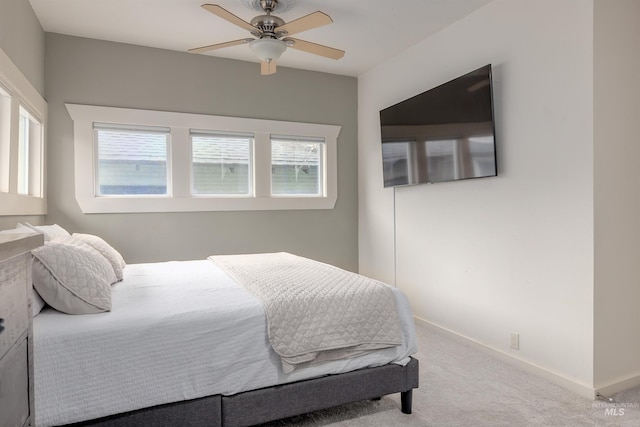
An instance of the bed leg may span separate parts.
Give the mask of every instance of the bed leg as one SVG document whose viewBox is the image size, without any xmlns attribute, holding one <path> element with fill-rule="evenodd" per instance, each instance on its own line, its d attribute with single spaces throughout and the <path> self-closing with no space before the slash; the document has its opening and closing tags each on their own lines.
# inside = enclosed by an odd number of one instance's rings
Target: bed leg
<svg viewBox="0 0 640 427">
<path fill-rule="evenodd" d="M 402 413 L 409 414 L 413 413 L 412 412 L 412 389 L 409 390 L 404 392 L 401 392 L 401 409 Z"/>
</svg>

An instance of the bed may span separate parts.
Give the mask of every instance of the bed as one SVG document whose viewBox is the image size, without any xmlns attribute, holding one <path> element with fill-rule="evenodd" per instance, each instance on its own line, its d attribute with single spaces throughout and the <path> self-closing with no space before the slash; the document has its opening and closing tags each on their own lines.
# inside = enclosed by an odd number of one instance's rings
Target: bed
<svg viewBox="0 0 640 427">
<path fill-rule="evenodd" d="M 410 356 L 417 351 L 414 326 L 407 298 L 397 289 L 389 287 L 397 308 L 401 337 L 398 344 L 319 362 L 306 362 L 288 369 L 270 341 L 273 321 L 264 304 L 215 259 L 127 265 L 122 271 L 122 279 L 110 285 L 110 310 L 88 315 L 70 315 L 45 306 L 33 320 L 35 380 L 35 426 L 92 425 L 106 426 L 165 425 L 249 426 L 343 404 L 399 392 L 402 396 L 402 412 L 411 414 L 411 391 L 418 386 L 418 362 Z M 34 285 L 37 276 L 34 263 Z"/>
</svg>

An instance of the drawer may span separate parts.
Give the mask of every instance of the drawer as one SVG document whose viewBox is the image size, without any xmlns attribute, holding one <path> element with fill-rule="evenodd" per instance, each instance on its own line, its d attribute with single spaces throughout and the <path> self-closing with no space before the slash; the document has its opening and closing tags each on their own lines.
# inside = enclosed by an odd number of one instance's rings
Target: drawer
<svg viewBox="0 0 640 427">
<path fill-rule="evenodd" d="M 7 427 L 24 426 L 29 416 L 28 371 L 27 340 L 25 339 L 13 348 L 0 361 L 0 409 L 0 427 Z"/>
<path fill-rule="evenodd" d="M 28 299 L 27 288 L 27 266 L 30 260 L 30 254 L 26 254 L 10 258 L 0 264 L 0 317 L 3 321 L 2 325 L 5 329 L 0 332 L 0 359 L 9 349 L 25 332 L 28 328 L 29 324 Z"/>
</svg>

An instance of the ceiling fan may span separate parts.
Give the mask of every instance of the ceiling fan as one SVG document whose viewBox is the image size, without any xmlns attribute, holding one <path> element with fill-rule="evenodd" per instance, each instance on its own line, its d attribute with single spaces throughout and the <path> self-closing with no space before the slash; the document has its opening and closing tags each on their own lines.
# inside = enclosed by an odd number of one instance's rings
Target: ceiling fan
<svg viewBox="0 0 640 427">
<path fill-rule="evenodd" d="M 322 12 L 317 11 L 287 23 L 283 19 L 271 14 L 278 5 L 278 0 L 260 0 L 260 5 L 266 14 L 257 16 L 249 22 L 245 21 L 218 5 L 210 4 L 203 4 L 202 8 L 236 25 L 249 31 L 255 38 L 247 38 L 190 49 L 189 52 L 196 53 L 202 53 L 222 48 L 243 44 L 248 44 L 251 49 L 261 61 L 261 75 L 267 75 L 276 73 L 276 62 L 288 47 L 336 60 L 344 57 L 345 51 L 291 37 L 290 35 L 316 28 L 333 22 L 330 16 Z"/>
</svg>

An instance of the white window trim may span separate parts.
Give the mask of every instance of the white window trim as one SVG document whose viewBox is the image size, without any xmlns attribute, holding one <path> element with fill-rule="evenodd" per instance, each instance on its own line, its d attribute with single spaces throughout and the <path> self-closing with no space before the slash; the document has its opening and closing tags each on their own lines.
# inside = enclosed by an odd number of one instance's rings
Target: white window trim
<svg viewBox="0 0 640 427">
<path fill-rule="evenodd" d="M 10 139 L 10 151 L 8 192 L 0 192 L 0 216 L 17 215 L 46 215 L 47 211 L 46 196 L 46 182 L 44 178 L 46 174 L 46 133 L 48 106 L 44 99 L 1 48 L 0 51 L 0 83 L 8 91 L 11 98 Z M 42 138 L 42 149 L 40 165 L 40 170 L 37 175 L 41 181 L 41 197 L 22 194 L 17 194 L 18 140 L 19 109 L 21 105 L 41 124 Z"/>
<path fill-rule="evenodd" d="M 65 104 L 74 123 L 75 181 L 76 199 L 84 213 L 180 212 L 197 211 L 287 210 L 316 209 L 333 209 L 337 199 L 337 139 L 342 126 L 243 118 L 97 106 Z M 136 196 L 123 196 L 95 197 L 95 187 L 93 122 L 121 124 L 171 127 L 171 197 Z M 190 129 L 237 132 L 252 132 L 254 136 L 254 166 L 253 181 L 254 195 L 250 197 L 191 195 L 191 174 Z M 326 187 L 323 196 L 304 197 L 296 196 L 271 196 L 270 186 L 271 158 L 270 134 L 293 135 L 321 138 L 325 139 L 326 153 L 324 168 Z"/>
</svg>

